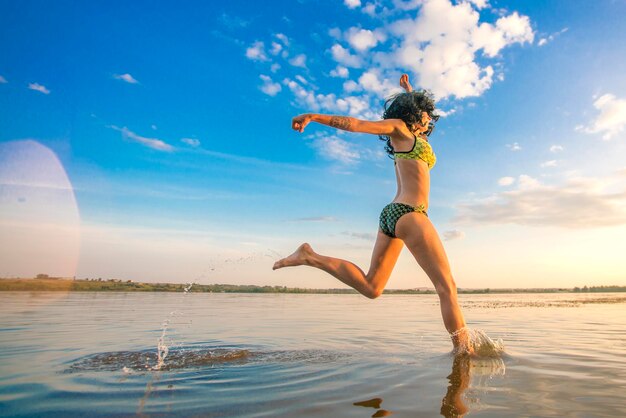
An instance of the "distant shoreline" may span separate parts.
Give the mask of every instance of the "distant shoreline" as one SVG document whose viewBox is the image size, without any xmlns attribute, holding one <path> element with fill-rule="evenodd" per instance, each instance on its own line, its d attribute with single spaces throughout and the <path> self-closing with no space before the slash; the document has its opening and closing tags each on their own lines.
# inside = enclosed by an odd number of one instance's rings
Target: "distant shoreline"
<svg viewBox="0 0 626 418">
<path fill-rule="evenodd" d="M 42 278 L 0 278 L 0 291 L 111 291 L 134 292 L 184 292 L 188 285 L 169 283 L 146 283 L 111 279 L 107 280 L 101 279 L 88 280 L 67 278 L 52 278 L 47 276 Z M 278 293 L 301 294 L 358 294 L 354 289 L 323 289 L 291 288 L 283 286 L 268 286 L 217 284 L 194 284 L 188 291 L 198 293 Z M 503 294 L 526 293 L 591 293 L 626 292 L 626 286 L 585 286 L 570 288 L 506 288 L 458 289 L 458 294 Z M 419 288 L 417 289 L 386 289 L 383 294 L 437 294 L 433 289 Z"/>
</svg>

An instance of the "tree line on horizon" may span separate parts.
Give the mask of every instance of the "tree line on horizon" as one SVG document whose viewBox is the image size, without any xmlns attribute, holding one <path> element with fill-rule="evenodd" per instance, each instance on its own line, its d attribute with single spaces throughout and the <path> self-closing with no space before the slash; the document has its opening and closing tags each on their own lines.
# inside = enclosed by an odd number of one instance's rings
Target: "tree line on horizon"
<svg viewBox="0 0 626 418">
<path fill-rule="evenodd" d="M 5 278 L 0 281 L 0 291 L 22 290 L 27 291 L 53 291 L 57 290 L 74 291 L 135 291 L 158 292 L 182 292 L 190 284 L 158 283 L 146 283 L 117 279 L 63 279 L 39 275 L 33 279 L 11 279 Z M 294 288 L 283 286 L 273 286 L 218 284 L 194 284 L 187 290 L 193 292 L 220 293 L 285 293 L 308 294 L 357 294 L 356 290 L 343 288 L 327 289 Z M 536 288 L 532 289 L 524 288 L 494 289 L 489 288 L 475 289 L 458 289 L 458 293 L 465 294 L 514 293 L 575 293 L 626 292 L 626 286 L 585 286 L 581 287 L 567 288 Z M 385 289 L 384 294 L 435 294 L 435 289 Z"/>
</svg>

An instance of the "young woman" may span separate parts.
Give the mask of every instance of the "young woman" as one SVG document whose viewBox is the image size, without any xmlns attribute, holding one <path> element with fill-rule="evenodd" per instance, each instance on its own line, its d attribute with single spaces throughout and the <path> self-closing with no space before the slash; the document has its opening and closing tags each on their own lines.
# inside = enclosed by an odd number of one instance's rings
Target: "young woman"
<svg viewBox="0 0 626 418">
<path fill-rule="evenodd" d="M 382 121 L 367 121 L 350 117 L 316 114 L 302 114 L 292 119 L 292 129 L 302 132 L 311 121 L 346 131 L 374 134 L 387 142 L 386 150 L 395 160 L 395 171 L 397 182 L 397 192 L 393 201 L 384 208 L 380 216 L 379 228 L 369 270 L 366 274 L 356 265 L 348 261 L 318 254 L 305 242 L 293 254 L 276 262 L 273 269 L 303 265 L 314 267 L 325 271 L 369 298 L 376 298 L 381 295 L 404 245 L 408 247 L 414 257 L 433 283 L 440 300 L 441 311 L 446 329 L 450 333 L 455 352 L 472 353 L 469 341 L 469 335 L 464 318 L 458 303 L 456 287 L 442 243 L 427 215 L 429 200 L 430 178 L 429 170 L 434 166 L 436 159 L 428 140 L 437 118 L 433 96 L 425 90 L 413 91 L 407 75 L 403 74 L 399 84 L 406 90 L 386 101 Z"/>
</svg>

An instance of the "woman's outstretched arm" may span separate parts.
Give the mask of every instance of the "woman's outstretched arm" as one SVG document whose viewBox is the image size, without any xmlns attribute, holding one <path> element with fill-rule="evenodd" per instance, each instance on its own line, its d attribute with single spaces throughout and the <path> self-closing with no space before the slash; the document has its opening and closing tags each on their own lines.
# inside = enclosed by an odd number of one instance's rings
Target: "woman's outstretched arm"
<svg viewBox="0 0 626 418">
<path fill-rule="evenodd" d="M 363 120 L 347 116 L 316 114 L 303 114 L 293 118 L 292 123 L 292 128 L 297 131 L 303 132 L 306 126 L 311 122 L 315 122 L 342 130 L 353 132 L 368 133 L 378 135 L 396 135 L 401 128 L 406 128 L 404 122 L 399 119 L 388 119 L 377 121 L 371 121 Z"/>
</svg>

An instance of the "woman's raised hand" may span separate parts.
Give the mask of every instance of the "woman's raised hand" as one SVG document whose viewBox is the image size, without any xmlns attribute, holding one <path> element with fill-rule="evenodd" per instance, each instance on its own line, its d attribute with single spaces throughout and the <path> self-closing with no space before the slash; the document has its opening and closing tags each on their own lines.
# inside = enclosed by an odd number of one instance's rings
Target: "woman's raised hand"
<svg viewBox="0 0 626 418">
<path fill-rule="evenodd" d="M 292 119 L 292 129 L 302 133 L 307 125 L 309 124 L 312 119 L 311 115 L 309 114 L 304 114 L 297 116 Z"/>
<path fill-rule="evenodd" d="M 405 89 L 405 90 L 407 93 L 412 91 L 413 89 L 409 81 L 409 77 L 408 74 L 402 74 L 402 75 L 400 79 L 400 86 Z"/>
</svg>

